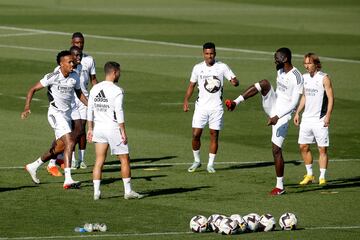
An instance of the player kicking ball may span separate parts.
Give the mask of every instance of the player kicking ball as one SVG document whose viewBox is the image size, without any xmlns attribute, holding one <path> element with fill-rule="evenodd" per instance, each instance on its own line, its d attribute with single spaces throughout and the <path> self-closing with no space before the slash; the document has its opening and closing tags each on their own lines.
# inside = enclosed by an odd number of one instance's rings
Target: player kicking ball
<svg viewBox="0 0 360 240">
<path fill-rule="evenodd" d="M 114 83 L 117 83 L 120 77 L 120 65 L 116 62 L 107 62 L 104 67 L 105 75 L 105 80 L 97 84 L 90 90 L 89 101 L 87 116 L 88 122 L 88 129 L 87 136 L 88 142 L 94 142 L 95 144 L 96 161 L 93 170 L 94 200 L 99 200 L 101 197 L 100 185 L 102 176 L 102 170 L 109 146 L 111 155 L 116 155 L 121 163 L 121 173 L 124 186 L 124 199 L 139 199 L 145 197 L 131 189 L 131 175 L 129 151 L 127 141 L 127 136 L 125 128 L 123 106 L 123 90 Z"/>
<path fill-rule="evenodd" d="M 47 87 L 48 91 L 49 104 L 48 113 L 48 120 L 55 133 L 55 140 L 51 148 L 35 161 L 26 165 L 26 169 L 30 175 L 34 183 L 39 184 L 40 182 L 36 174 L 38 168 L 44 163 L 54 158 L 59 154 L 63 152 L 64 156 L 64 165 L 65 178 L 63 186 L 64 189 L 77 188 L 80 186 L 80 182 L 72 180 L 70 164 L 71 154 L 74 145 L 74 141 L 71 134 L 71 103 L 75 92 L 78 98 L 87 106 L 87 99 L 81 90 L 79 77 L 73 70 L 74 62 L 70 51 L 65 50 L 57 54 L 57 63 L 60 67 L 59 70 L 45 75 L 41 80 L 31 87 L 27 94 L 24 110 L 21 114 L 21 119 L 25 119 L 31 114 L 30 107 L 31 101 L 35 92 Z"/>
<path fill-rule="evenodd" d="M 274 56 L 277 72 L 277 84 L 275 92 L 269 81 L 265 79 L 258 82 L 251 86 L 241 95 L 233 101 L 229 100 L 224 101 L 229 111 L 233 111 L 238 104 L 259 93 L 262 95 L 262 103 L 264 110 L 269 117 L 267 123 L 268 126 L 272 126 L 272 151 L 275 163 L 276 177 L 276 186 L 270 193 L 270 195 L 280 195 L 286 192 L 285 191 L 283 182 L 284 170 L 284 161 L 282 153 L 282 146 L 287 134 L 288 126 L 288 122 L 291 118 L 291 114 L 296 107 L 303 87 L 303 79 L 302 74 L 291 64 L 291 51 L 287 48 L 281 48 L 276 51 Z"/>
</svg>

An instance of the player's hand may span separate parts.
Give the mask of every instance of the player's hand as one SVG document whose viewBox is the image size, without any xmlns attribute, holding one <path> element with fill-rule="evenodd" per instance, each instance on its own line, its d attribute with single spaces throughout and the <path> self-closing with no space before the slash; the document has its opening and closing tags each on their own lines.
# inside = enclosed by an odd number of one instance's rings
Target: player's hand
<svg viewBox="0 0 360 240">
<path fill-rule="evenodd" d="M 126 143 L 127 145 L 128 141 L 126 133 L 123 132 L 121 133 L 122 141 L 125 145 Z"/>
<path fill-rule="evenodd" d="M 299 114 L 295 114 L 293 121 L 296 126 L 299 126 L 300 122 Z"/>
<path fill-rule="evenodd" d="M 90 143 L 92 143 L 93 133 L 92 129 L 89 129 L 87 133 L 87 141 Z"/>
<path fill-rule="evenodd" d="M 227 99 L 225 100 L 225 104 L 226 106 L 228 111 L 233 111 L 235 109 L 236 105 L 237 104 L 233 101 L 229 99 Z"/>
<path fill-rule="evenodd" d="M 189 106 L 188 101 L 184 101 L 183 106 L 183 110 L 184 112 L 188 112 L 189 110 Z"/>
<path fill-rule="evenodd" d="M 267 124 L 268 126 L 272 125 L 276 125 L 276 124 L 278 121 L 279 117 L 276 115 L 273 117 L 269 118 Z"/>
<path fill-rule="evenodd" d="M 31 110 L 29 109 L 25 110 L 21 113 L 21 119 L 25 119 L 31 114 Z"/>
<path fill-rule="evenodd" d="M 328 127 L 330 124 L 330 117 L 327 115 L 326 114 L 324 121 L 324 127 Z"/>
</svg>

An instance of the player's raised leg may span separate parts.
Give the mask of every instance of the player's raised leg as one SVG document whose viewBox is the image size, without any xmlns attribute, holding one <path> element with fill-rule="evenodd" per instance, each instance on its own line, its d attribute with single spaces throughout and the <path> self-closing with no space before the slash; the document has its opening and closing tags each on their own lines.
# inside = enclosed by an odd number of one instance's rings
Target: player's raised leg
<svg viewBox="0 0 360 240">
<path fill-rule="evenodd" d="M 198 168 L 201 166 L 200 153 L 201 142 L 202 128 L 193 128 L 192 131 L 192 148 L 194 159 L 194 161 L 192 165 L 188 168 L 188 172 L 193 172 Z"/>
</svg>

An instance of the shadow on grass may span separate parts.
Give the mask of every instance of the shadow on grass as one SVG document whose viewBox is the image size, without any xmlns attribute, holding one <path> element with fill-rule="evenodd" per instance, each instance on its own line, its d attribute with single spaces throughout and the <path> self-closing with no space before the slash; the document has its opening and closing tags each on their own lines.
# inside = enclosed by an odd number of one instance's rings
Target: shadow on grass
<svg viewBox="0 0 360 240">
<path fill-rule="evenodd" d="M 264 162 L 246 163 L 240 163 L 236 165 L 232 165 L 228 167 L 222 168 L 217 168 L 220 170 L 228 170 L 241 169 L 256 168 L 272 166 L 274 165 L 274 162 L 270 161 L 268 162 Z M 296 166 L 299 165 L 301 165 L 301 161 L 296 160 L 292 160 L 286 161 L 285 159 L 285 165 L 292 164 Z"/>
<path fill-rule="evenodd" d="M 0 187 L 0 192 L 14 191 L 19 190 L 20 190 L 28 188 L 32 188 L 37 187 L 40 185 L 36 185 L 32 186 L 27 186 L 11 187 Z"/>
<path fill-rule="evenodd" d="M 132 180 L 143 179 L 147 181 L 153 181 L 154 178 L 161 178 L 169 176 L 167 175 L 153 175 L 151 176 L 147 176 L 131 177 Z M 122 181 L 122 178 L 118 177 L 120 178 L 105 178 L 101 180 L 101 185 L 106 185 L 111 184 L 115 182 Z M 84 185 L 84 187 L 91 186 L 92 188 L 93 184 L 93 181 L 91 180 L 87 180 L 85 181 L 81 181 L 82 184 L 87 184 L 89 185 Z"/>
<path fill-rule="evenodd" d="M 183 193 L 197 191 L 203 189 L 212 188 L 209 186 L 201 186 L 199 187 L 181 188 L 175 188 L 159 189 L 155 189 L 150 191 L 144 192 L 141 193 L 145 195 L 147 196 L 145 197 L 151 197 L 163 195 L 167 195 Z"/>
<path fill-rule="evenodd" d="M 329 180 L 325 186 L 320 186 L 316 183 L 304 186 L 300 186 L 299 184 L 288 184 L 285 186 L 298 191 L 294 192 L 295 193 L 299 193 L 315 191 L 326 191 L 330 193 L 331 193 L 329 190 L 339 189 L 346 188 L 360 187 L 360 176 L 356 176 L 358 177 L 346 178 L 342 178 L 331 180 Z"/>
<path fill-rule="evenodd" d="M 177 156 L 163 156 L 165 157 L 148 158 L 131 158 L 130 163 L 134 163 L 141 162 L 150 161 L 152 163 L 162 160 L 165 160 L 177 158 Z M 105 165 L 120 164 L 120 161 L 118 160 L 112 160 L 114 161 L 105 162 Z"/>
</svg>

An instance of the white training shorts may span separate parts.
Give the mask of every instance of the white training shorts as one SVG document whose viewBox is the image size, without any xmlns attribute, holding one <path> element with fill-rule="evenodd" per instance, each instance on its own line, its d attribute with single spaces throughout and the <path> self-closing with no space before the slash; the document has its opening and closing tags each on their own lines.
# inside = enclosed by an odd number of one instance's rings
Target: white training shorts
<svg viewBox="0 0 360 240">
<path fill-rule="evenodd" d="M 60 138 L 64 135 L 71 132 L 71 110 L 70 110 L 66 112 L 60 111 L 52 107 L 49 107 L 48 112 L 48 121 L 50 125 L 53 129 L 54 130 L 56 139 Z"/>
<path fill-rule="evenodd" d="M 223 109 L 211 110 L 196 108 L 195 109 L 193 116 L 192 124 L 192 128 L 199 128 L 203 129 L 206 125 L 207 124 L 209 124 L 209 129 L 217 130 L 221 130 L 223 125 L 223 117 L 224 111 Z"/>
<path fill-rule="evenodd" d="M 72 109 L 71 115 L 71 119 L 74 120 L 79 120 L 79 119 L 83 120 L 87 120 L 87 108 L 77 97 L 75 100 L 75 103 Z"/>
<path fill-rule="evenodd" d="M 102 129 L 96 128 L 96 124 L 93 131 L 93 136 L 92 141 L 96 143 L 108 143 L 110 147 L 110 149 L 111 155 L 115 155 L 128 154 L 129 152 L 128 145 L 123 143 L 121 136 L 120 129 Z"/>
<path fill-rule="evenodd" d="M 300 144 L 310 144 L 317 143 L 318 147 L 328 147 L 329 145 L 329 132 L 328 127 L 324 127 L 324 121 L 320 121 L 316 123 L 310 122 L 302 122 L 300 125 L 299 135 L 298 142 Z"/>
<path fill-rule="evenodd" d="M 286 137 L 288 130 L 289 123 L 288 122 L 291 118 L 291 114 L 286 114 L 286 115 L 282 117 L 278 120 L 277 124 L 272 126 L 272 136 L 271 141 L 276 145 L 281 148 Z M 276 99 L 277 97 L 275 92 L 272 86 L 271 87 L 271 88 L 267 94 L 266 96 L 262 96 L 262 100 L 263 108 L 266 114 L 270 117 L 274 116 L 275 114 Z"/>
</svg>

